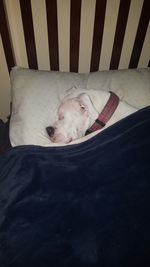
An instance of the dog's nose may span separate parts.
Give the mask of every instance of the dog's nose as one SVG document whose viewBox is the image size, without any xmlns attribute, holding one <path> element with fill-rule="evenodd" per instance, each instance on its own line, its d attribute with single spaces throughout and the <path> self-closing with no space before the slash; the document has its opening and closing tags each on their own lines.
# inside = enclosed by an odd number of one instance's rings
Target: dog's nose
<svg viewBox="0 0 150 267">
<path fill-rule="evenodd" d="M 46 129 L 47 132 L 50 137 L 52 137 L 54 135 L 54 131 L 55 131 L 54 127 L 50 126 L 49 125 Z"/>
</svg>

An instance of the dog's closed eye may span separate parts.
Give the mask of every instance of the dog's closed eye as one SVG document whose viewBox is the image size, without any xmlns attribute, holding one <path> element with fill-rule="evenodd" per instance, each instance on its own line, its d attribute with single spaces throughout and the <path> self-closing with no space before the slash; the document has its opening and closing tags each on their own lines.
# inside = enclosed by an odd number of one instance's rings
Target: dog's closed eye
<svg viewBox="0 0 150 267">
<path fill-rule="evenodd" d="M 86 108 L 82 103 L 78 103 L 80 104 L 80 109 L 83 113 L 86 109 Z"/>
<path fill-rule="evenodd" d="M 58 120 L 63 120 L 64 119 L 64 115 L 61 113 L 59 113 L 58 118 Z"/>
</svg>

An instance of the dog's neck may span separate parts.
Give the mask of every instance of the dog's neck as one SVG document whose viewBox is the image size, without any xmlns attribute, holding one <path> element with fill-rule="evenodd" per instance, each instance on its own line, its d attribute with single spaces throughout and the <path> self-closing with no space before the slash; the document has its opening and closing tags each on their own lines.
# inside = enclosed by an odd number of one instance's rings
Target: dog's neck
<svg viewBox="0 0 150 267">
<path fill-rule="evenodd" d="M 108 100 L 110 96 L 110 92 L 105 91 L 101 91 L 100 94 L 100 98 L 94 100 L 95 105 L 96 109 L 98 112 L 98 114 L 102 111 Z"/>
<path fill-rule="evenodd" d="M 90 116 L 90 123 L 89 128 L 92 125 L 97 118 L 99 114 L 100 114 L 107 102 L 110 96 L 110 92 L 102 91 L 101 89 L 100 93 L 100 97 L 97 98 L 97 96 L 93 95 L 90 96 L 93 103 L 94 103 L 94 107 L 95 111 L 94 116 Z"/>
<path fill-rule="evenodd" d="M 98 117 L 95 121 L 86 132 L 86 134 L 90 133 L 99 129 L 103 128 L 113 115 L 118 106 L 119 102 L 119 98 L 115 93 L 111 92 L 109 92 L 109 97 L 106 103 L 102 108 Z"/>
</svg>

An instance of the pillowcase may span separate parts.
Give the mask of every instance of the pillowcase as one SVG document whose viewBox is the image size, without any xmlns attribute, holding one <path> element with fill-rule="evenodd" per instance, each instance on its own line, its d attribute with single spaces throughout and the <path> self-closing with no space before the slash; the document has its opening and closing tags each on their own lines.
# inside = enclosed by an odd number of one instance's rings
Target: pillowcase
<svg viewBox="0 0 150 267">
<path fill-rule="evenodd" d="M 112 91 L 116 93 L 123 101 L 125 101 L 132 106 L 133 106 L 139 109 L 144 107 L 150 105 L 150 68 L 143 68 L 139 69 L 128 69 L 118 70 L 100 71 L 94 72 L 89 74 L 87 85 L 87 89 L 91 88 L 99 90 L 99 89 L 107 91 Z"/>
<path fill-rule="evenodd" d="M 31 70 L 18 67 L 14 67 L 11 72 L 10 76 L 11 80 L 12 96 L 12 112 L 10 122 L 10 133 L 9 131 L 11 146 L 26 145 L 37 145 L 46 146 L 55 145 L 50 140 L 46 132 L 45 128 L 51 124 L 55 121 L 55 116 L 57 108 L 61 100 L 65 95 L 66 90 L 74 86 L 79 87 L 86 88 L 87 79 L 88 75 L 84 74 L 71 73 L 67 73 L 54 71 L 45 71 Z"/>
<path fill-rule="evenodd" d="M 12 69 L 10 76 L 11 77 L 12 97 L 12 112 L 10 122 L 10 132 L 9 130 L 10 141 L 12 146 L 25 145 L 56 146 L 60 145 L 51 142 L 48 136 L 45 128 L 54 123 L 56 111 L 60 102 L 65 95 L 67 90 L 73 87 L 81 88 L 93 92 L 95 89 L 97 94 L 99 89 L 107 91 L 113 91 L 123 100 L 129 104 L 137 108 L 141 108 L 150 105 L 150 68 L 143 69 L 103 71 L 99 71 L 88 74 L 69 73 L 54 71 L 43 71 L 26 69 L 18 67 Z M 89 136 L 87 136 L 74 141 L 73 143 L 78 143 L 89 139 Z M 93 132 L 90 137 L 96 134 Z"/>
</svg>

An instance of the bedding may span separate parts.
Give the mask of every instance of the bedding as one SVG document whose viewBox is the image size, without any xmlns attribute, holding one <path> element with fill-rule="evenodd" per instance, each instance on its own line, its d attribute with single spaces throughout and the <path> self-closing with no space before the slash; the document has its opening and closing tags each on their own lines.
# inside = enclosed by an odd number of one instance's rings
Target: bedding
<svg viewBox="0 0 150 267">
<path fill-rule="evenodd" d="M 8 118 L 7 122 L 3 123 L 5 122 L 0 121 L 0 153 L 3 153 L 10 149 L 11 147 L 9 136 L 9 122 L 10 118 Z"/>
<path fill-rule="evenodd" d="M 86 88 L 86 74 L 66 73 L 55 71 L 41 71 L 14 67 L 11 73 L 12 97 L 12 111 L 10 123 L 10 141 L 12 146 L 23 145 L 31 145 L 29 144 L 46 146 L 51 145 L 51 143 L 46 133 L 45 129 L 49 124 L 54 122 L 56 110 L 61 100 L 64 96 L 66 90 L 74 86 Z"/>
<path fill-rule="evenodd" d="M 12 111 L 10 123 L 10 141 L 12 146 L 25 145 L 31 145 L 50 146 L 54 145 L 50 141 L 45 129 L 48 126 L 53 124 L 55 120 L 56 111 L 60 102 L 65 95 L 67 90 L 73 87 L 88 89 L 88 93 L 93 89 L 97 94 L 99 89 L 115 92 L 120 98 L 136 108 L 142 108 L 150 104 L 150 68 L 129 70 L 104 71 L 100 71 L 88 74 L 68 73 L 53 71 L 41 71 L 21 68 L 19 67 L 14 67 L 11 72 L 12 102 Z"/>
<path fill-rule="evenodd" d="M 90 74 L 88 79 L 87 86 L 88 90 L 90 88 L 98 89 L 96 90 L 102 89 L 106 91 L 112 91 L 116 93 L 120 98 L 121 99 L 125 101 L 129 104 L 139 109 L 149 105 L 150 103 L 150 68 L 147 68 L 143 69 L 138 69 L 120 70 L 104 71 L 94 72 Z"/>
<path fill-rule="evenodd" d="M 79 144 L 61 147 L 19 146 L 12 149 L 0 157 L 0 267 L 24 267 L 28 266 L 45 267 L 68 267 L 72 266 L 115 267 L 138 266 L 146 267 L 150 265 L 150 214 L 149 210 L 150 200 L 150 166 L 149 161 L 150 139 L 150 107 L 146 107 L 118 122 L 85 142 Z"/>
</svg>

